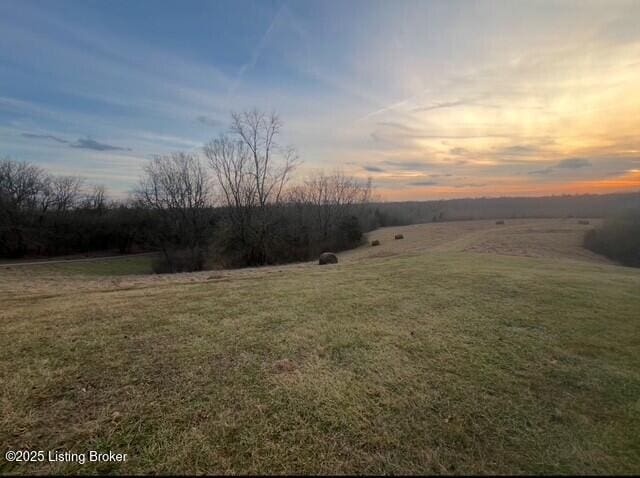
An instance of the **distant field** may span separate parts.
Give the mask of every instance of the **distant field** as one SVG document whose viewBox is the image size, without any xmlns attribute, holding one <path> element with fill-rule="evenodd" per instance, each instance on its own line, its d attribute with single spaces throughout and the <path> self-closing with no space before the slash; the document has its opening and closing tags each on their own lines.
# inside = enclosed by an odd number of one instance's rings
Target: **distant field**
<svg viewBox="0 0 640 478">
<path fill-rule="evenodd" d="M 496 225 L 494 220 L 466 221 L 422 224 L 399 227 L 381 228 L 366 235 L 366 246 L 339 254 L 341 262 L 352 262 L 374 258 L 439 251 L 462 252 L 483 252 L 530 257 L 542 257 L 583 260 L 601 263 L 612 263 L 608 259 L 582 247 L 583 234 L 588 229 L 602 222 L 598 219 L 592 219 L 589 226 L 579 225 L 575 219 L 522 219 L 518 220 L 506 220 L 504 225 Z M 33 280 L 63 276 L 85 276 L 89 278 L 151 274 L 152 255 L 136 255 L 113 258 L 83 259 L 79 261 L 60 262 L 32 265 L 27 262 L 20 264 L 0 263 L 0 282 L 12 275 Z M 285 268 L 297 268 L 311 264 L 290 264 L 281 266 L 221 271 L 224 276 L 244 275 L 258 271 L 266 273 Z M 368 247 L 371 240 L 380 240 L 381 246 L 373 248 Z M 403 233 L 406 239 L 394 240 L 395 233 Z M 166 280 L 166 276 L 156 276 L 151 280 Z M 193 279 L 207 273 L 190 274 Z"/>
<path fill-rule="evenodd" d="M 3 449 L 101 450 L 127 453 L 131 459 L 124 464 L 82 465 L 37 463 L 20 465 L 0 461 L 0 473 L 498 473 L 639 473 L 640 463 L 640 270 L 618 266 L 581 248 L 582 226 L 570 220 L 521 220 L 499 226 L 493 221 L 442 223 L 382 229 L 369 234 L 383 245 L 344 252 L 336 266 L 305 264 L 168 276 L 116 275 L 143 272 L 145 262 L 84 263 L 0 268 L 0 443 Z M 406 239 L 392 240 L 401 231 Z"/>
</svg>

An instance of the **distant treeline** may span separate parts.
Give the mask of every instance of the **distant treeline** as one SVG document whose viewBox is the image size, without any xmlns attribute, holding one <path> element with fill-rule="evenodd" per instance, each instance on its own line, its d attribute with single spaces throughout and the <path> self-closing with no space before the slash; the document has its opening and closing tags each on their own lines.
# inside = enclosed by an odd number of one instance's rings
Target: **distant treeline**
<svg viewBox="0 0 640 478">
<path fill-rule="evenodd" d="M 585 235 L 584 242 L 585 247 L 595 252 L 606 256 L 622 264 L 635 267 L 640 267 L 640 209 L 635 209 L 607 218 L 601 227 L 587 231 Z"/>
<path fill-rule="evenodd" d="M 157 272 L 174 272 L 200 270 L 210 267 L 245 266 L 280 263 L 310 259 L 327 250 L 337 251 L 354 247 L 362 241 L 372 184 L 338 173 L 330 174 L 318 173 L 293 186 L 288 183 L 297 163 L 295 150 L 277 145 L 281 125 L 277 116 L 251 111 L 233 115 L 231 130 L 206 144 L 202 155 L 181 152 L 156 157 L 146 165 L 137 187 L 127 201 L 107 201 L 104 187 L 88 187 L 77 177 L 53 175 L 36 165 L 7 159 L 0 161 L 0 257 L 47 256 L 109 250 L 125 253 L 150 250 L 162 252 L 154 267 Z"/>
<path fill-rule="evenodd" d="M 607 217 L 627 211 L 640 210 L 640 192 L 630 193 L 595 195 L 570 195 L 539 197 L 518 197 L 459 199 L 433 201 L 380 203 L 372 205 L 382 225 L 397 225 L 443 221 L 486 219 L 547 218 L 578 217 L 588 218 Z"/>
<path fill-rule="evenodd" d="M 0 258 L 18 258 L 112 251 L 124 254 L 145 251 L 161 251 L 162 257 L 155 266 L 158 272 L 197 270 L 214 266 L 241 266 L 280 263 L 311 259 L 326 250 L 340 251 L 360 244 L 368 215 L 366 204 L 370 189 L 368 184 L 339 174 L 331 175 L 319 174 L 299 185 L 286 191 L 286 199 L 262 204 L 244 204 L 245 198 L 237 205 L 213 205 L 207 200 L 198 201 L 195 192 L 197 188 L 192 169 L 199 164 L 198 157 L 182 154 L 157 158 L 148 165 L 145 180 L 151 179 L 146 192 L 141 189 L 125 201 L 107 201 L 103 187 L 85 187 L 79 178 L 53 176 L 35 165 L 9 160 L 0 160 Z"/>
</svg>

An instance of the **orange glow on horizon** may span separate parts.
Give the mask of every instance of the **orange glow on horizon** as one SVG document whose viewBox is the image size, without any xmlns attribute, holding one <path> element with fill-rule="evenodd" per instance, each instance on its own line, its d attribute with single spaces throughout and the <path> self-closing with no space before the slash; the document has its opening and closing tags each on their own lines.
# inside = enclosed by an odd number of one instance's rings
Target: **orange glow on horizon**
<svg viewBox="0 0 640 478">
<path fill-rule="evenodd" d="M 640 192 L 640 170 L 631 170 L 622 175 L 603 179 L 576 181 L 563 183 L 537 184 L 529 182 L 522 182 L 514 184 L 503 184 L 493 187 L 489 186 L 483 187 L 460 187 L 442 186 L 416 187 L 400 189 L 378 188 L 376 192 L 385 200 L 394 201 L 406 201 L 479 197 L 526 196 L 546 196 L 567 194 L 571 195 L 588 194 L 601 194 L 621 192 Z"/>
</svg>

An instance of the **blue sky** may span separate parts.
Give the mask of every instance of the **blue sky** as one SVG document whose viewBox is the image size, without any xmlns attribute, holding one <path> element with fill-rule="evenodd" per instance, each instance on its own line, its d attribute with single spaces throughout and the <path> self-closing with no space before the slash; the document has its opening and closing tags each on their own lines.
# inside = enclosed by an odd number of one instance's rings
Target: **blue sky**
<svg viewBox="0 0 640 478">
<path fill-rule="evenodd" d="M 177 150 L 198 151 L 203 143 L 227 129 L 231 111 L 253 108 L 278 111 L 285 125 L 283 142 L 295 145 L 303 162 L 299 178 L 316 169 L 339 170 L 358 176 L 371 176 L 383 198 L 397 199 L 540 194 L 640 189 L 640 89 L 640 2 L 548 2 L 256 1 L 4 1 L 0 2 L 0 157 L 33 161 L 59 174 L 79 174 L 91 182 L 105 184 L 114 195 L 123 195 L 135 185 L 142 166 L 151 156 Z"/>
</svg>

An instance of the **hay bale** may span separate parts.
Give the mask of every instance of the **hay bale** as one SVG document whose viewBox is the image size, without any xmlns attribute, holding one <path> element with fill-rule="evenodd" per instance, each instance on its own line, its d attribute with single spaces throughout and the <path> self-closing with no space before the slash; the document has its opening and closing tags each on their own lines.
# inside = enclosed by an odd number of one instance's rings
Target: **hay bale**
<svg viewBox="0 0 640 478">
<path fill-rule="evenodd" d="M 396 234 L 395 236 L 395 240 L 397 240 L 404 239 L 404 238 L 403 234 Z"/>
<path fill-rule="evenodd" d="M 583 225 L 588 225 L 591 223 L 587 220 L 580 220 L 579 219 L 578 224 Z"/>
<path fill-rule="evenodd" d="M 319 257 L 319 265 L 334 264 L 338 263 L 338 259 L 336 255 L 334 253 L 328 252 L 323 252 Z"/>
<path fill-rule="evenodd" d="M 504 220 L 498 220 L 500 221 L 496 221 L 495 224 L 498 225 L 503 225 L 505 224 Z"/>
<path fill-rule="evenodd" d="M 371 242 L 371 246 L 378 246 L 380 245 L 380 241 L 379 240 L 375 240 Z"/>
</svg>

